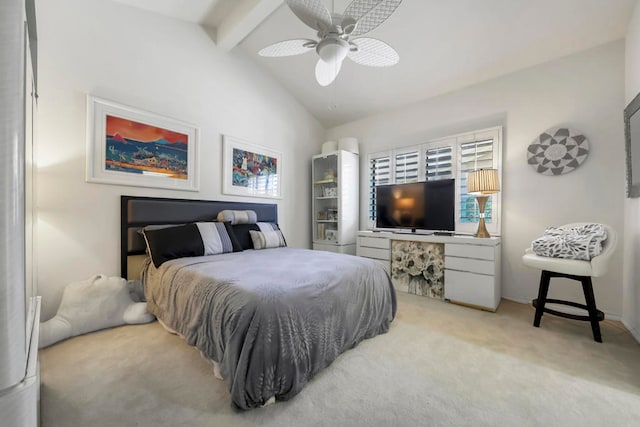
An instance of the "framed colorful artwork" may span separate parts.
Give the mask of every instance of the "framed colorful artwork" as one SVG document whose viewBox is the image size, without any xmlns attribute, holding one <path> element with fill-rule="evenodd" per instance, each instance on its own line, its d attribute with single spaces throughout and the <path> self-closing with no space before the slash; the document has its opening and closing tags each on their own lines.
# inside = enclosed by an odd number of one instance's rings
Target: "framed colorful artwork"
<svg viewBox="0 0 640 427">
<path fill-rule="evenodd" d="M 191 191 L 198 191 L 198 128 L 193 125 L 88 95 L 87 100 L 87 112 L 88 116 L 87 139 L 86 178 L 87 182 L 161 188 Z"/>
<path fill-rule="evenodd" d="M 267 148 L 254 145 L 233 137 L 225 135 L 223 139 L 223 193 L 228 194 L 269 198 L 281 198 L 283 178 L 282 154 Z"/>
</svg>

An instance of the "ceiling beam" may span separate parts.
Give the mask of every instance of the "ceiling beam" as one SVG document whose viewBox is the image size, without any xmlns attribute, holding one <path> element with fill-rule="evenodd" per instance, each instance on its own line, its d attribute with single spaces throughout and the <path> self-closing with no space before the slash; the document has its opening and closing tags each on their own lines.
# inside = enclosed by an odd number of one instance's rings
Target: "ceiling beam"
<svg viewBox="0 0 640 427">
<path fill-rule="evenodd" d="M 237 0 L 234 7 L 220 23 L 215 30 L 211 28 L 205 28 L 210 35 L 216 34 L 214 40 L 217 46 L 226 51 L 230 51 L 247 36 L 284 2 L 281 0 Z"/>
</svg>

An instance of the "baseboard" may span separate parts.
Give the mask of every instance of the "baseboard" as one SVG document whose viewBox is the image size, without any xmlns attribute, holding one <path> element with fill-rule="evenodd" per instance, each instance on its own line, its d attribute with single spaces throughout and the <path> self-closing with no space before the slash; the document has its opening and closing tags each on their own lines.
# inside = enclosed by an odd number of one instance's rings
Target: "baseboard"
<svg viewBox="0 0 640 427">
<path fill-rule="evenodd" d="M 640 331 L 637 330 L 632 327 L 623 319 L 621 321 L 622 323 L 635 339 L 639 344 L 640 342 Z"/>
<path fill-rule="evenodd" d="M 561 311 L 573 314 L 580 315 L 584 315 L 585 311 L 575 308 L 562 305 L 560 309 Z M 604 312 L 606 320 L 623 321 L 621 315 L 607 312 Z M 517 298 L 505 297 L 504 296 L 501 298 L 511 301 L 519 303 L 531 305 L 531 300 L 526 300 Z M 627 329 L 630 328 L 623 322 L 622 322 Z"/>
</svg>

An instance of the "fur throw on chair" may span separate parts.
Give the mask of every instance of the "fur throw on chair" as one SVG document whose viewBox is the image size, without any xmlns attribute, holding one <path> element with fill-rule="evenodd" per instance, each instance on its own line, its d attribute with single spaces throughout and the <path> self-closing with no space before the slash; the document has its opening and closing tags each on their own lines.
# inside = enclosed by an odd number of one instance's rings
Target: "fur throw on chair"
<svg viewBox="0 0 640 427">
<path fill-rule="evenodd" d="M 68 284 L 64 291 L 61 304 L 55 317 L 41 324 L 40 333 L 39 348 L 43 348 L 70 337 L 80 335 L 101 329 L 127 324 L 140 324 L 154 321 L 154 316 L 147 311 L 145 302 L 134 302 L 130 296 L 129 287 L 125 279 L 118 277 L 108 277 L 104 275 L 97 275 L 85 280 Z"/>
</svg>

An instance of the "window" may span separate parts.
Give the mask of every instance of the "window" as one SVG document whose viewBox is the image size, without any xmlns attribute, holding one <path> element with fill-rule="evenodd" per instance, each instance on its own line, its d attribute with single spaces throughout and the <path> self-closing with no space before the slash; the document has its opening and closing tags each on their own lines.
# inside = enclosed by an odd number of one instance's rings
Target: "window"
<svg viewBox="0 0 640 427">
<path fill-rule="evenodd" d="M 419 146 L 400 148 L 381 153 L 374 153 L 369 156 L 370 173 L 369 214 L 370 226 L 375 225 L 375 186 L 393 183 L 403 183 L 456 178 L 456 232 L 476 232 L 479 214 L 475 197 L 467 193 L 467 173 L 480 168 L 496 168 L 500 171 L 501 165 L 500 160 L 502 129 L 497 127 L 453 136 L 427 142 Z M 499 213 L 500 193 L 490 196 L 485 211 L 485 221 L 490 234 L 500 234 Z"/>
</svg>

